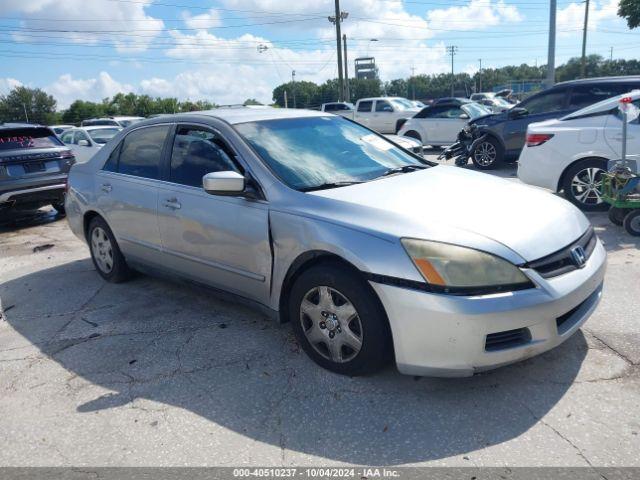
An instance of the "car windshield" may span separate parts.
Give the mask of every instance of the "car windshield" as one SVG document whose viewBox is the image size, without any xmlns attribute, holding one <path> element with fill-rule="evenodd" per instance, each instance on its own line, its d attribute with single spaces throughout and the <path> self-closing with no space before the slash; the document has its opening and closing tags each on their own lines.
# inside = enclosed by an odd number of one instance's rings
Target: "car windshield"
<svg viewBox="0 0 640 480">
<path fill-rule="evenodd" d="M 398 98 L 389 100 L 399 109 L 404 110 L 413 108 L 417 108 L 409 101 L 404 99 Z"/>
<path fill-rule="evenodd" d="M 340 117 L 311 117 L 303 118 L 270 120 L 239 124 L 235 126 L 237 130 L 255 150 L 263 160 L 279 177 L 286 185 L 299 190 L 308 190 L 332 184 L 365 182 L 376 178 L 395 168 L 411 166 L 422 168 L 429 165 L 394 145 L 366 128 Z"/>
<path fill-rule="evenodd" d="M 484 115 L 488 115 L 492 113 L 488 108 L 480 104 L 476 103 L 467 103 L 462 105 L 461 106 L 462 110 L 466 112 L 469 115 L 470 119 L 474 119 Z"/>
<path fill-rule="evenodd" d="M 512 105 L 504 99 L 500 97 L 493 97 L 492 100 L 494 104 L 500 106 L 505 107 L 509 107 Z"/>
<path fill-rule="evenodd" d="M 92 140 L 99 144 L 105 144 L 110 139 L 118 133 L 121 130 L 117 128 L 106 128 L 102 129 L 87 130 Z"/>
</svg>

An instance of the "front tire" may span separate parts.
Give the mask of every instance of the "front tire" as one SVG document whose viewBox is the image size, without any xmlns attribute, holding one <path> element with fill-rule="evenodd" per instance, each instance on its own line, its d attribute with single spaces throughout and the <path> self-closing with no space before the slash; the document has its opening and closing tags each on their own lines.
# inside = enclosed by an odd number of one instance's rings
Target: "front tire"
<svg viewBox="0 0 640 480">
<path fill-rule="evenodd" d="M 563 178 L 563 182 L 562 186 L 566 199 L 584 211 L 606 211 L 610 206 L 601 199 L 602 178 L 602 174 L 606 172 L 607 161 L 596 158 L 592 158 L 579 161 L 567 169 Z"/>
<path fill-rule="evenodd" d="M 504 150 L 501 144 L 495 139 L 491 137 L 487 137 L 485 140 L 479 143 L 471 154 L 471 158 L 475 166 L 481 170 L 487 170 L 496 169 L 503 160 L 504 154 Z"/>
<path fill-rule="evenodd" d="M 125 281 L 131 277 L 131 272 L 120 250 L 116 240 L 111 230 L 105 221 L 100 217 L 95 217 L 90 223 L 88 231 L 88 241 L 91 254 L 92 260 L 96 269 L 102 278 L 111 283 L 120 283 Z"/>
<path fill-rule="evenodd" d="M 355 272 L 337 263 L 329 263 L 314 266 L 301 274 L 292 287 L 288 308 L 294 334 L 308 356 L 320 366 L 335 373 L 352 376 L 368 374 L 378 371 L 390 360 L 391 338 L 385 313 L 379 301 L 369 285 Z"/>
<path fill-rule="evenodd" d="M 623 224 L 625 229 L 630 235 L 635 236 L 640 236 L 640 209 L 634 209 L 627 214 L 624 219 L 624 223 Z"/>
</svg>

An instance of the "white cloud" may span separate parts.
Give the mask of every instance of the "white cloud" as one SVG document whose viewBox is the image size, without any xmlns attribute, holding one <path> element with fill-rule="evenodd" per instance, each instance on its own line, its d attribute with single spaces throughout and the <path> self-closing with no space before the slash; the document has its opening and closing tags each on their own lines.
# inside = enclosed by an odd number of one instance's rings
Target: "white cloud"
<svg viewBox="0 0 640 480">
<path fill-rule="evenodd" d="M 0 95 L 5 95 L 9 93 L 13 89 L 18 86 L 22 86 L 22 82 L 16 79 L 12 78 L 0 78 Z"/>
<path fill-rule="evenodd" d="M 146 14 L 145 10 L 153 0 L 141 0 L 134 2 L 111 2 L 107 0 L 65 0 L 61 2 L 56 0 L 30 0 L 24 1 L 10 0 L 1 2 L 0 13 L 19 13 L 23 20 L 20 27 L 24 32 L 14 34 L 15 39 L 25 42 L 34 41 L 34 36 L 45 35 L 53 35 L 65 38 L 75 43 L 94 44 L 105 41 L 114 45 L 119 52 L 138 51 L 145 50 L 160 33 L 164 27 L 163 21 Z M 35 28 L 45 32 L 32 32 Z"/>
<path fill-rule="evenodd" d="M 195 15 L 193 15 L 188 12 L 183 12 L 183 18 L 187 27 L 191 28 L 208 29 L 219 26 L 222 24 L 218 10 L 212 9 L 206 13 Z"/>
<path fill-rule="evenodd" d="M 568 5 L 564 8 L 558 10 L 557 15 L 557 28 L 561 36 L 574 36 L 578 30 L 582 30 L 584 26 L 585 4 L 582 2 L 578 3 L 574 2 Z M 618 8 L 618 0 L 606 0 L 601 2 L 594 1 L 590 3 L 589 18 L 588 26 L 589 30 L 595 30 L 603 22 L 614 20 L 620 20 L 617 14 Z"/>
<path fill-rule="evenodd" d="M 458 30 L 479 30 L 488 28 L 503 23 L 513 23 L 522 21 L 523 18 L 516 6 L 505 4 L 503 0 L 499 0 L 494 3 L 490 0 L 471 0 L 468 5 L 462 6 L 454 6 L 443 9 L 434 9 L 427 12 L 427 19 L 430 28 L 437 31 Z"/>
<path fill-rule="evenodd" d="M 99 74 L 97 78 L 81 79 L 75 78 L 70 74 L 61 75 L 55 82 L 43 89 L 55 97 L 58 103 L 58 109 L 65 109 L 75 100 L 79 99 L 89 101 L 99 101 L 106 97 L 110 97 L 121 92 L 126 93 L 134 91 L 134 86 L 119 82 L 112 78 L 108 73 L 103 71 Z"/>
</svg>

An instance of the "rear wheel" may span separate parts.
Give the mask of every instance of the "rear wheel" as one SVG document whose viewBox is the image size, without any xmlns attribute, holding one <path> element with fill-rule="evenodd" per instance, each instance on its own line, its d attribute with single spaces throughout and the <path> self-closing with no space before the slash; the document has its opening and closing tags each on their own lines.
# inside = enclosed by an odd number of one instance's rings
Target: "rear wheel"
<svg viewBox="0 0 640 480">
<path fill-rule="evenodd" d="M 503 160 L 504 155 L 502 145 L 495 139 L 491 137 L 488 137 L 477 145 L 471 155 L 472 161 L 477 168 L 481 170 L 487 170 L 496 168 Z"/>
<path fill-rule="evenodd" d="M 355 272 L 339 264 L 332 263 L 315 266 L 302 273 L 293 285 L 288 306 L 293 329 L 297 339 L 307 354 L 319 365 L 335 373 L 353 376 L 372 373 L 380 369 L 388 362 L 391 342 L 386 316 L 378 300 L 368 284 Z"/>
<path fill-rule="evenodd" d="M 421 142 L 422 144 L 422 139 L 420 134 L 418 132 L 414 131 L 409 131 L 405 133 L 404 136 L 415 139 Z"/>
<path fill-rule="evenodd" d="M 88 238 L 91 255 L 94 265 L 99 274 L 106 280 L 112 283 L 120 283 L 130 278 L 131 272 L 112 232 L 106 222 L 100 217 L 96 217 L 91 221 L 88 231 Z"/>
<path fill-rule="evenodd" d="M 640 209 L 631 210 L 625 217 L 623 224 L 625 229 L 630 235 L 635 236 L 640 236 Z"/>
<path fill-rule="evenodd" d="M 60 201 L 58 202 L 54 202 L 50 205 L 61 215 L 65 215 L 66 212 L 65 208 L 64 201 Z"/>
<path fill-rule="evenodd" d="M 603 211 L 609 208 L 608 204 L 603 201 L 601 197 L 602 181 L 602 174 L 606 172 L 606 168 L 607 162 L 602 159 L 592 158 L 580 161 L 570 167 L 567 170 L 563 178 L 563 189 L 565 197 L 581 209 L 587 211 Z"/>
<path fill-rule="evenodd" d="M 622 208 L 614 207 L 613 206 L 609 208 L 608 215 L 609 220 L 614 224 L 619 226 L 623 226 L 624 219 L 627 214 L 630 210 Z"/>
</svg>

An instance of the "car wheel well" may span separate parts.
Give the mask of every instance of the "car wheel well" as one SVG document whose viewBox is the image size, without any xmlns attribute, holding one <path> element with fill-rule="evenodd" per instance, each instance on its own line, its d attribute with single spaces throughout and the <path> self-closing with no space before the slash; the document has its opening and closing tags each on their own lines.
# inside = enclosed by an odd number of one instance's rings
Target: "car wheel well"
<svg viewBox="0 0 640 480">
<path fill-rule="evenodd" d="M 558 182 L 556 192 L 559 192 L 563 190 L 563 185 L 567 172 L 575 165 L 580 162 L 592 160 L 597 160 L 601 161 L 608 162 L 607 158 L 595 156 L 585 157 L 575 160 L 565 167 L 560 176 Z"/>
<path fill-rule="evenodd" d="M 413 130 L 409 130 L 403 134 L 403 136 L 415 139 L 420 141 L 421 142 L 422 142 L 422 138 L 420 134 L 417 131 Z"/>
<path fill-rule="evenodd" d="M 92 210 L 90 211 L 85 212 L 83 219 L 83 228 L 85 239 L 88 239 L 88 230 L 92 220 L 97 217 L 101 217 L 101 215 L 100 214 Z"/>
</svg>

